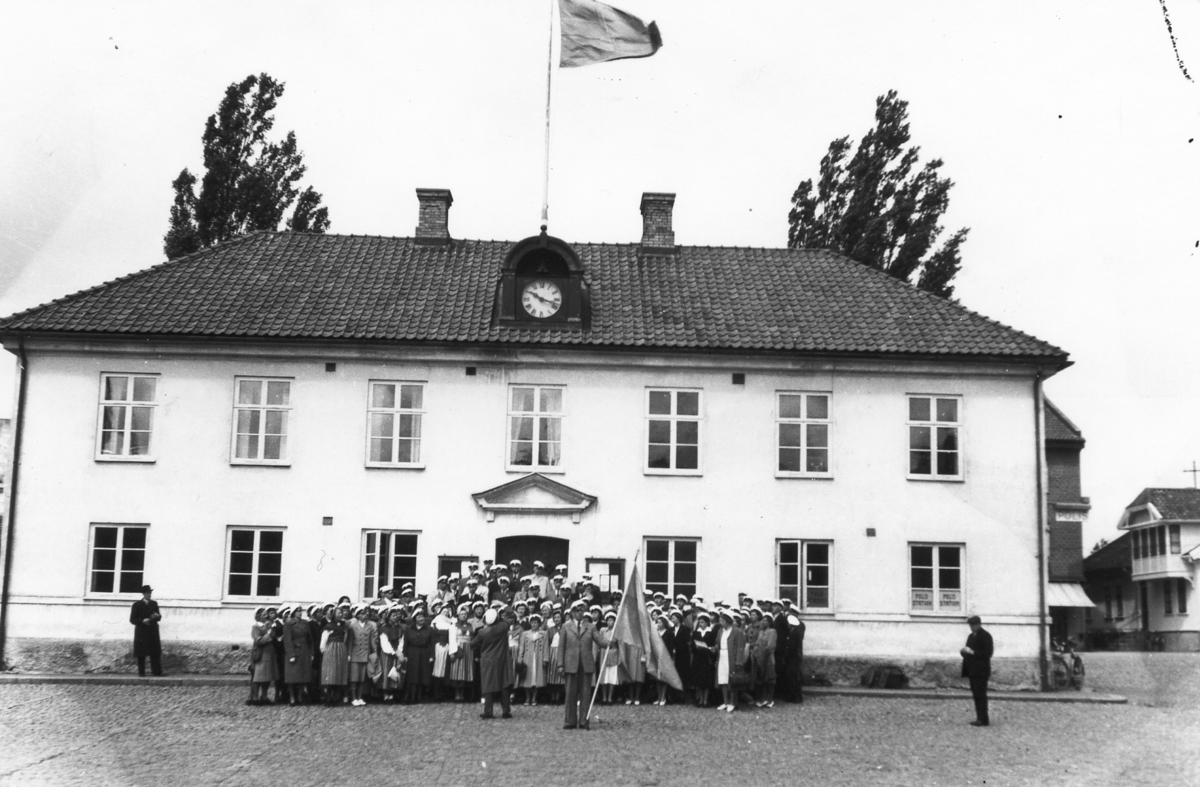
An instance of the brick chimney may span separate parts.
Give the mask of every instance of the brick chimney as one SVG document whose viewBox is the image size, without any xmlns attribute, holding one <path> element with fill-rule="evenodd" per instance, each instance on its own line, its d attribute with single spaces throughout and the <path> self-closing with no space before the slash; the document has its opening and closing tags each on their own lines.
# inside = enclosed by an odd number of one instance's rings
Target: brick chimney
<svg viewBox="0 0 1200 787">
<path fill-rule="evenodd" d="M 672 215 L 675 193 L 665 193 L 645 192 L 642 196 L 640 208 L 643 219 L 642 251 L 661 254 L 673 254 L 677 252 L 672 225 Z"/>
<path fill-rule="evenodd" d="M 448 213 L 453 200 L 450 190 L 417 188 L 416 192 L 419 203 L 419 221 L 414 234 L 419 243 L 445 243 L 451 241 L 448 229 Z"/>
</svg>

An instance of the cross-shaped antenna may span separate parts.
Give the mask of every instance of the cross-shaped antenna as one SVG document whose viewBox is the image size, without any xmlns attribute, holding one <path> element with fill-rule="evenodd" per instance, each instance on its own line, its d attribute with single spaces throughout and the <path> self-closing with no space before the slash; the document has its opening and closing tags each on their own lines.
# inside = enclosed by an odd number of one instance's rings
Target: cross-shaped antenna
<svg viewBox="0 0 1200 787">
<path fill-rule="evenodd" d="M 1198 469 L 1195 461 L 1193 460 L 1191 469 L 1186 469 L 1182 472 L 1189 473 L 1193 475 L 1193 487 L 1197 489 L 1197 474 L 1200 474 L 1200 469 Z"/>
</svg>

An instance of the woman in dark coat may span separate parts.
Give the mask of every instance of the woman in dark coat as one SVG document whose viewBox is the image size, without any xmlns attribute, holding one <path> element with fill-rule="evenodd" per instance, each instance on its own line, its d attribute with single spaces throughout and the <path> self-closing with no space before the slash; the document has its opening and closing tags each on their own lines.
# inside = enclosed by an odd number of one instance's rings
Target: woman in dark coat
<svg viewBox="0 0 1200 787">
<path fill-rule="evenodd" d="M 714 656 L 717 642 L 716 633 L 711 627 L 711 616 L 706 612 L 700 612 L 696 619 L 696 626 L 692 635 L 692 657 L 690 663 L 690 672 L 692 683 L 696 690 L 696 704 L 700 707 L 707 707 L 709 692 L 715 684 Z"/>
<path fill-rule="evenodd" d="M 407 702 L 411 704 L 420 703 L 423 691 L 431 685 L 434 654 L 433 631 L 428 627 L 426 613 L 419 607 L 414 614 L 412 624 L 405 636 L 405 655 L 407 659 L 405 681 Z"/>
<path fill-rule="evenodd" d="M 509 692 L 515 680 L 515 670 L 509 650 L 509 636 L 510 622 L 505 619 L 500 619 L 496 610 L 490 609 L 484 614 L 484 624 L 471 641 L 471 647 L 480 653 L 480 686 L 484 699 L 484 710 L 480 718 L 487 719 L 494 718 L 494 702 L 498 694 L 501 704 L 503 718 L 512 718 Z"/>
<path fill-rule="evenodd" d="M 294 706 L 306 693 L 307 686 L 312 681 L 312 658 L 314 643 L 308 622 L 302 618 L 302 608 L 297 606 L 284 626 L 282 637 L 285 657 L 284 668 L 284 679 L 289 689 L 289 704 Z"/>
</svg>

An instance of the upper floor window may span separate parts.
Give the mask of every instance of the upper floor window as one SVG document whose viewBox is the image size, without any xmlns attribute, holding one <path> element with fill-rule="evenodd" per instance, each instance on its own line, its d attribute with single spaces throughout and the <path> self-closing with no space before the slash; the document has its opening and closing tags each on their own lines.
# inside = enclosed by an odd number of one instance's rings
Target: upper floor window
<svg viewBox="0 0 1200 787">
<path fill-rule="evenodd" d="M 88 590 L 89 594 L 107 594 L 112 593 L 139 594 L 144 582 L 144 577 L 147 525 L 122 525 L 98 524 L 91 527 L 91 554 Z"/>
<path fill-rule="evenodd" d="M 962 398 L 958 396 L 910 396 L 908 400 L 909 410 L 908 424 L 909 432 L 909 479 L 923 479 L 962 480 L 962 472 L 960 439 Z"/>
<path fill-rule="evenodd" d="M 828 477 L 832 475 L 830 456 L 830 395 L 826 393 L 779 393 L 777 397 L 777 454 L 776 475 L 783 477 Z"/>
<path fill-rule="evenodd" d="M 283 529 L 229 528 L 228 533 L 227 596 L 233 597 L 237 596 L 271 598 L 279 596 L 281 586 Z"/>
<path fill-rule="evenodd" d="M 424 385 L 419 383 L 371 382 L 370 386 L 367 466 L 375 467 L 422 467 L 421 451 Z"/>
<path fill-rule="evenodd" d="M 235 385 L 233 462 L 238 463 L 287 464 L 288 459 L 287 450 L 288 418 L 291 409 L 290 400 L 290 381 L 282 379 L 250 378 L 236 378 Z"/>
<path fill-rule="evenodd" d="M 508 465 L 510 469 L 529 470 L 559 470 L 562 464 L 562 424 L 564 412 L 564 388 L 548 386 L 511 386 L 510 393 L 508 444 Z"/>
<path fill-rule="evenodd" d="M 700 433 L 701 429 L 701 390 L 648 389 L 647 394 L 647 448 L 645 472 L 653 474 L 676 474 L 701 475 Z"/>
<path fill-rule="evenodd" d="M 107 460 L 151 461 L 154 416 L 157 405 L 157 377 L 151 376 L 116 374 L 102 374 L 101 379 L 100 412 L 100 428 L 97 458 Z"/>
<path fill-rule="evenodd" d="M 910 598 L 910 611 L 916 613 L 952 613 L 961 614 L 964 608 L 963 547 L 958 545 L 928 544 L 910 544 L 910 569 L 911 575 Z"/>
</svg>

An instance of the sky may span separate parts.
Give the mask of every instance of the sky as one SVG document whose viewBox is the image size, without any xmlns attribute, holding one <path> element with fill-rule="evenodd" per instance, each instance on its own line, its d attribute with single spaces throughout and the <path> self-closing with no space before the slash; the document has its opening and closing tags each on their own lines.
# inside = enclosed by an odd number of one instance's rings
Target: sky
<svg viewBox="0 0 1200 787">
<path fill-rule="evenodd" d="M 1179 66 L 1160 2 L 806 2 L 802 0 L 617 0 L 617 6 L 659 26 L 665 45 L 654 57 L 553 71 L 549 232 L 570 242 L 636 242 L 642 191 L 675 191 L 675 240 L 684 245 L 785 246 L 791 195 L 800 181 L 815 177 L 830 140 L 870 130 L 876 97 L 893 88 L 908 102 L 913 141 L 955 182 L 945 228 L 971 227 L 955 294 L 966 307 L 1067 349 L 1075 365 L 1046 382 L 1047 395 L 1084 431 L 1083 492 L 1093 500 L 1084 546 L 1115 535 L 1120 512 L 1145 486 L 1190 486 L 1185 469 L 1200 458 L 1200 368 L 1196 356 L 1200 278 L 1200 89 Z M 538 232 L 542 200 L 550 0 L 157 3 L 116 1 L 103 3 L 4 3 L 0 13 L 0 314 L 8 314 L 159 263 L 172 197 L 170 184 L 184 166 L 201 172 L 201 133 L 228 84 L 265 71 L 287 85 L 276 114 L 276 131 L 294 130 L 309 170 L 304 182 L 323 193 L 335 233 L 411 236 L 417 221 L 416 187 L 452 189 L 450 228 L 454 237 L 515 240 Z M 1200 80 L 1200 4 L 1195 0 L 1165 0 L 1182 64 Z M 0 357 L 0 418 L 13 411 L 13 358 Z"/>
</svg>

